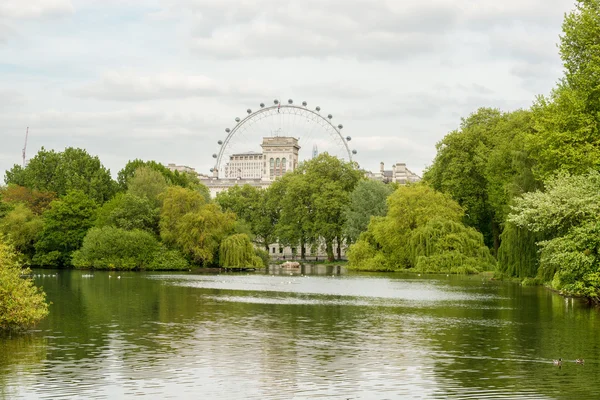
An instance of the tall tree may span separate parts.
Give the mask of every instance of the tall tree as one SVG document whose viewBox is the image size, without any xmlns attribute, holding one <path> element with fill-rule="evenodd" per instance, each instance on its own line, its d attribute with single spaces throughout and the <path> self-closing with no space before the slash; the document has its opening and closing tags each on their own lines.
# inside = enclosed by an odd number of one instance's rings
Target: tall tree
<svg viewBox="0 0 600 400">
<path fill-rule="evenodd" d="M 69 147 L 62 152 L 48 151 L 43 148 L 31 159 L 25 168 L 16 165 L 10 170 L 6 172 L 5 180 L 6 184 L 14 184 L 37 190 L 56 193 L 60 197 L 65 195 L 72 190 L 80 190 L 95 201 L 100 204 L 110 199 L 116 193 L 117 185 L 111 178 L 110 171 L 104 167 L 96 156 L 92 156 L 82 149 Z"/>
<path fill-rule="evenodd" d="M 135 170 L 133 176 L 129 180 L 127 193 L 146 199 L 158 208 L 161 204 L 160 195 L 167 189 L 168 185 L 163 175 L 151 168 L 142 166 Z"/>
<path fill-rule="evenodd" d="M 360 234 L 367 230 L 368 225 L 372 216 L 385 216 L 387 209 L 386 198 L 393 192 L 394 187 L 378 181 L 370 180 L 361 180 L 358 184 L 350 196 L 350 203 L 345 212 L 346 225 L 345 226 L 345 233 L 352 243 L 357 241 Z"/>
<path fill-rule="evenodd" d="M 71 266 L 71 254 L 80 247 L 87 232 L 87 230 L 93 226 L 97 204 L 82 191 L 70 191 L 62 198 L 51 203 L 49 208 L 43 215 L 43 228 L 35 245 L 36 254 L 33 259 L 34 265 L 58 267 L 66 267 Z"/>
</svg>

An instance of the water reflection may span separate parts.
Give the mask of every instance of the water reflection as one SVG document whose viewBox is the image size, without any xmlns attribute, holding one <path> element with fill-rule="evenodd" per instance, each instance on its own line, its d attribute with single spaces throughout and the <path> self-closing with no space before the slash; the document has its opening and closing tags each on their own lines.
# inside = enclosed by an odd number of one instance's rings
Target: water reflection
<svg viewBox="0 0 600 400">
<path fill-rule="evenodd" d="M 35 277 L 36 282 L 43 285 L 52 303 L 50 317 L 32 334 L 16 339 L 0 338 L 0 395 L 9 398 L 131 398 L 136 397 L 237 399 L 328 398 L 368 399 L 373 398 L 594 398 L 598 390 L 598 311 L 538 288 L 524 288 L 513 284 L 484 281 L 476 277 L 419 277 L 388 274 L 372 275 L 333 273 L 326 268 L 315 275 L 272 273 L 198 275 L 185 273 L 87 273 L 61 270 L 56 278 Z M 550 361 L 559 356 L 568 361 L 558 370 Z M 575 365 L 574 358 L 586 358 L 586 366 Z"/>
</svg>

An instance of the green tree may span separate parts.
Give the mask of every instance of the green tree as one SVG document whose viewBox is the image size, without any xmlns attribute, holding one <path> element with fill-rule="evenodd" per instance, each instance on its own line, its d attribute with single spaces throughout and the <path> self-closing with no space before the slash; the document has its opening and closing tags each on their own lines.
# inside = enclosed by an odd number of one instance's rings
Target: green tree
<svg viewBox="0 0 600 400">
<path fill-rule="evenodd" d="M 141 197 L 128 193 L 120 193 L 97 210 L 96 227 L 111 226 L 127 230 L 142 229 L 159 235 L 159 230 L 158 226 L 159 220 L 159 209 L 155 208 L 153 203 L 145 197 Z"/>
<path fill-rule="evenodd" d="M 217 194 L 216 201 L 224 211 L 232 211 L 241 220 L 246 222 L 258 241 L 264 248 L 268 250 L 270 244 L 276 240 L 275 233 L 276 214 L 268 205 L 269 190 L 257 188 L 246 184 L 242 186 L 235 185 L 227 190 Z"/>
<path fill-rule="evenodd" d="M 512 113 L 503 113 L 495 109 L 482 108 L 462 121 L 460 129 L 449 133 L 437 146 L 437 155 L 431 167 L 425 172 L 424 179 L 435 189 L 451 195 L 465 210 L 465 222 L 483 233 L 487 245 L 496 251 L 500 244 L 499 236 L 512 197 L 536 187 L 537 182 L 532 175 L 532 163 L 529 152 L 522 149 L 525 145 L 525 138 L 532 130 L 531 113 L 519 110 Z"/>
<path fill-rule="evenodd" d="M 70 191 L 62 198 L 51 203 L 49 209 L 43 213 L 43 228 L 35 245 L 36 254 L 33 259 L 34 265 L 60 267 L 67 267 L 71 265 L 71 254 L 81 246 L 88 229 L 92 227 L 95 219 L 96 203 L 82 191 Z"/>
<path fill-rule="evenodd" d="M 557 169 L 576 174 L 585 173 L 589 168 L 600 169 L 600 40 L 600 6 L 597 0 L 578 0 L 575 10 L 566 15 L 563 24 L 563 33 L 560 44 L 560 52 L 565 70 L 565 76 L 548 98 L 540 96 L 533 107 L 536 131 L 529 139 L 529 147 L 537 163 L 535 171 L 539 179 L 548 179 Z"/>
<path fill-rule="evenodd" d="M 163 175 L 162 175 L 153 169 L 148 167 L 140 167 L 135 170 L 133 175 L 129 180 L 127 193 L 131 194 L 135 196 L 147 199 L 149 201 L 157 208 L 161 206 L 160 195 L 167 189 L 168 185 Z"/>
<path fill-rule="evenodd" d="M 30 189 L 56 193 L 60 198 L 73 190 L 79 190 L 100 204 L 110 199 L 116 192 L 117 187 L 110 175 L 110 171 L 103 166 L 97 157 L 89 155 L 85 150 L 76 148 L 67 148 L 62 152 L 48 151 L 43 148 L 30 161 L 25 169 L 17 165 L 10 170 L 6 172 L 5 180 L 6 184 L 16 184 Z"/>
<path fill-rule="evenodd" d="M 132 230 L 127 230 L 109 226 L 101 228 L 91 228 L 86 234 L 81 248 L 73 253 L 72 263 L 77 268 L 87 268 L 117 270 L 151 270 L 188 269 L 188 264 L 184 258 L 175 251 L 168 251 L 160 244 L 155 236 L 148 232 L 136 229 Z M 170 260 L 166 262 L 164 253 L 170 253 L 165 256 Z"/>
<path fill-rule="evenodd" d="M 299 245 L 301 250 L 301 258 L 305 259 L 305 245 L 317 243 L 322 240 L 326 247 L 329 261 L 334 259 L 333 248 L 335 241 L 338 246 L 338 259 L 343 239 L 343 228 L 345 224 L 345 211 L 350 201 L 349 195 L 354 189 L 362 176 L 361 172 L 355 169 L 351 163 L 346 163 L 335 157 L 323 153 L 314 159 L 304 162 L 293 172 L 285 174 L 282 178 L 273 183 L 271 191 L 272 195 L 271 206 L 276 208 L 279 212 L 276 228 L 276 233 L 280 243 L 286 245 Z"/>
<path fill-rule="evenodd" d="M 463 209 L 447 195 L 436 191 L 425 185 L 419 184 L 399 188 L 388 197 L 388 214 L 384 217 L 373 217 L 366 232 L 362 234 L 357 242 L 350 247 L 348 254 L 350 266 L 359 269 L 394 270 L 400 268 L 415 268 L 419 271 L 432 272 L 471 273 L 494 265 L 489 251 L 484 245 L 482 236 L 472 228 L 462 225 Z"/>
<path fill-rule="evenodd" d="M 28 207 L 23 204 L 18 204 L 14 209 L 7 214 L 4 218 L 0 220 L 0 234 L 4 234 L 4 237 L 13 245 L 17 252 L 24 255 L 27 263 L 31 261 L 35 253 L 34 246 L 39 235 L 43 228 L 43 221 L 41 217 L 33 213 Z"/>
<path fill-rule="evenodd" d="M 224 212 L 215 204 L 206 204 L 205 199 L 199 192 L 179 187 L 169 187 L 163 196 L 163 202 L 160 219 L 160 235 L 164 243 L 178 249 L 193 262 L 205 266 L 211 265 L 218 262 L 219 245 L 224 238 L 235 230 L 236 223 L 235 214 L 228 212 Z"/>
<path fill-rule="evenodd" d="M 209 192 L 205 185 L 201 184 L 198 178 L 195 174 L 184 172 L 172 171 L 163 165 L 155 161 L 144 161 L 136 158 L 135 160 L 129 161 L 123 169 L 118 172 L 117 181 L 122 191 L 127 191 L 129 187 L 129 181 L 134 175 L 136 170 L 140 168 L 149 168 L 161 174 L 164 178 L 168 185 L 174 185 L 198 191 L 203 195 L 208 202 L 210 198 Z"/>
<path fill-rule="evenodd" d="M 362 180 L 357 185 L 350 197 L 350 203 L 345 213 L 346 224 L 345 227 L 345 233 L 351 242 L 356 242 L 360 234 L 367 230 L 368 225 L 372 216 L 385 216 L 387 212 L 387 208 L 386 199 L 395 189 L 391 186 L 378 181 L 368 180 Z"/>
<path fill-rule="evenodd" d="M 243 234 L 236 234 L 227 237 L 220 243 L 219 259 L 219 263 L 222 267 L 229 268 L 238 268 L 263 267 L 263 261 L 256 253 L 254 248 L 248 236 Z"/>
<path fill-rule="evenodd" d="M 45 300 L 45 294 L 41 289 L 36 287 L 31 279 L 27 278 L 22 278 L 22 276 L 30 273 L 29 269 L 22 269 L 17 262 L 17 256 L 13 248 L 5 242 L 0 235 L 0 331 L 11 330 L 19 330 L 31 327 L 48 315 L 48 305 Z"/>
</svg>

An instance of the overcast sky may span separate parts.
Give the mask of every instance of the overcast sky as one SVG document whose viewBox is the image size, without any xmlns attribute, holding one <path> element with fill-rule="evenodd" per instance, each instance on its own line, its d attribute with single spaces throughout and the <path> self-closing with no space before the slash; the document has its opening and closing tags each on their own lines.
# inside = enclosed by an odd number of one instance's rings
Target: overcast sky
<svg viewBox="0 0 600 400">
<path fill-rule="evenodd" d="M 381 160 L 388 166 L 401 161 L 419 175 L 435 156 L 435 143 L 460 124 L 460 119 L 483 106 L 510 110 L 529 107 L 537 94 L 548 94 L 563 72 L 557 48 L 563 15 L 574 7 L 574 0 L 133 0 L 0 0 L 0 174 L 20 162 L 26 127 L 30 129 L 27 157 L 31 159 L 40 148 L 62 150 L 68 146 L 85 148 L 90 154 L 97 155 L 114 176 L 131 158 L 189 165 L 206 174 L 214 162 L 211 157 L 234 118 L 263 102 L 270 104 L 275 98 L 305 101 L 333 114 L 351 137 L 361 167 L 376 170 Z"/>
</svg>

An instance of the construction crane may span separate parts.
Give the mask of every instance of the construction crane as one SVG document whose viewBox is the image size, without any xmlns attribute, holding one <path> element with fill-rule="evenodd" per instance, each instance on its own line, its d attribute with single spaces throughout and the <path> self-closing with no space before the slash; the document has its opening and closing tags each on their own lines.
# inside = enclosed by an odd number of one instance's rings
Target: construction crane
<svg viewBox="0 0 600 400">
<path fill-rule="evenodd" d="M 28 128 L 27 126 L 26 135 L 24 146 L 22 150 L 23 168 L 27 167 L 26 166 L 26 152 L 28 137 Z"/>
</svg>

